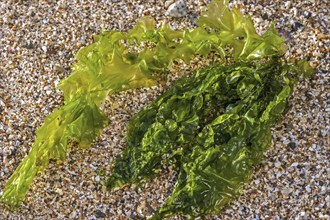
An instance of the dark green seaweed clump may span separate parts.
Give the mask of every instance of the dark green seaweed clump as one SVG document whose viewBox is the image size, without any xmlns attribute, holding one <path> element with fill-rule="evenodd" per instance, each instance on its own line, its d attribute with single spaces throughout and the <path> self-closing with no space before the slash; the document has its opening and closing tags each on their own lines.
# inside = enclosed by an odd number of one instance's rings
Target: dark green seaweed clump
<svg viewBox="0 0 330 220">
<path fill-rule="evenodd" d="M 128 126 L 127 141 L 128 145 L 121 156 L 116 159 L 113 172 L 107 182 L 108 189 L 112 189 L 127 183 L 138 183 L 143 178 L 149 179 L 159 172 L 162 166 L 174 166 L 178 173 L 178 179 L 172 194 L 167 200 L 165 205 L 157 211 L 153 218 L 159 219 L 179 213 L 192 217 L 203 215 L 209 213 L 217 213 L 233 198 L 240 194 L 242 184 L 248 180 L 251 174 L 252 166 L 257 164 L 261 161 L 264 150 L 271 144 L 271 128 L 281 117 L 287 109 L 287 103 L 297 76 L 289 74 L 290 65 L 279 59 L 274 58 L 268 61 L 253 63 L 238 63 L 231 65 L 217 65 L 199 70 L 189 78 L 182 78 L 171 88 L 134 116 Z"/>
</svg>

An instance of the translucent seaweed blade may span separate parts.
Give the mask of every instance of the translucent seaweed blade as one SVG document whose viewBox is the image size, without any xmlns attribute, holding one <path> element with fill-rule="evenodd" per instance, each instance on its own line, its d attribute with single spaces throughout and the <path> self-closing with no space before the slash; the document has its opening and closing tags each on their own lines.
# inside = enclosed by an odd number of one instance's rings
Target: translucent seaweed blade
<svg viewBox="0 0 330 220">
<path fill-rule="evenodd" d="M 5 188 L 1 197 L 1 201 L 8 204 L 13 208 L 22 202 L 30 186 L 35 175 L 43 171 L 48 166 L 49 160 L 61 161 L 65 159 L 66 155 L 68 140 L 75 140 L 83 148 L 88 147 L 106 124 L 107 120 L 105 116 L 100 111 L 97 106 L 85 97 L 63 106 L 45 118 L 45 124 L 40 127 L 37 132 L 37 136 L 30 153 L 26 156 L 7 182 Z"/>
<path fill-rule="evenodd" d="M 233 48 L 233 56 L 236 60 L 259 59 L 263 57 L 280 56 L 286 52 L 287 48 L 284 43 L 285 39 L 281 38 L 276 31 L 273 24 L 271 26 L 266 32 L 266 33 L 261 36 L 257 33 L 250 17 L 248 16 L 244 16 L 237 8 L 230 9 L 228 6 L 228 1 L 224 0 L 216 0 L 208 4 L 207 11 L 203 12 L 202 15 L 197 22 L 200 26 L 210 28 L 218 33 L 219 41 L 224 45 L 228 45 Z"/>
</svg>

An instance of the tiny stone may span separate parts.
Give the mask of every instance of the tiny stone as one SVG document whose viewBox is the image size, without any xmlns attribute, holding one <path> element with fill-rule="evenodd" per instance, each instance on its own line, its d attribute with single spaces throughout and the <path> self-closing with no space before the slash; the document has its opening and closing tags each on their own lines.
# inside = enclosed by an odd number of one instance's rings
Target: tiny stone
<svg viewBox="0 0 330 220">
<path fill-rule="evenodd" d="M 167 10 L 167 13 L 169 16 L 177 18 L 185 16 L 187 13 L 187 9 L 184 1 L 182 0 L 180 0 L 175 2 L 170 5 L 169 6 Z"/>
<path fill-rule="evenodd" d="M 46 54 L 47 50 L 47 47 L 45 46 L 40 47 L 42 48 L 42 49 Z"/>
<path fill-rule="evenodd" d="M 63 193 L 62 189 L 58 188 L 56 191 L 58 194 L 62 196 L 63 194 Z"/>
<path fill-rule="evenodd" d="M 77 214 L 77 213 L 78 212 L 75 211 L 71 212 L 71 214 L 69 216 L 70 219 L 72 219 L 76 218 Z"/>
<path fill-rule="evenodd" d="M 316 36 L 318 40 L 329 39 L 330 37 L 330 36 L 322 33 L 318 33 L 320 34 L 316 34 L 318 35 Z"/>
<path fill-rule="evenodd" d="M 282 176 L 282 173 L 281 172 L 277 172 L 276 174 L 276 178 L 278 178 Z"/>
<path fill-rule="evenodd" d="M 299 22 L 295 22 L 292 26 L 292 31 L 296 31 L 300 28 L 304 26 L 300 23 Z"/>
<path fill-rule="evenodd" d="M 49 95 L 53 92 L 50 90 L 46 90 L 46 94 Z"/>
<path fill-rule="evenodd" d="M 284 3 L 285 7 L 286 8 L 290 8 L 291 4 L 291 1 L 287 1 Z"/>
<path fill-rule="evenodd" d="M 294 167 L 295 167 L 299 165 L 299 163 L 297 162 L 295 162 L 290 165 Z"/>
<path fill-rule="evenodd" d="M 96 176 L 95 179 L 96 182 L 99 182 L 100 181 L 100 177 L 98 176 Z"/>
<path fill-rule="evenodd" d="M 294 142 L 289 142 L 288 145 L 292 150 L 296 148 L 296 143 Z"/>
<path fill-rule="evenodd" d="M 95 212 L 96 218 L 105 218 L 106 216 L 106 214 L 99 210 L 96 210 Z"/>
<path fill-rule="evenodd" d="M 261 18 L 257 18 L 255 19 L 256 23 L 262 23 L 263 21 L 263 19 Z"/>
<path fill-rule="evenodd" d="M 29 49 L 33 49 L 34 47 L 35 46 L 31 43 L 25 43 L 21 46 L 24 48 Z"/>
<path fill-rule="evenodd" d="M 312 13 L 310 12 L 304 11 L 303 14 L 304 17 L 308 19 L 309 18 L 311 17 Z"/>
<path fill-rule="evenodd" d="M 55 65 L 54 68 L 54 70 L 60 73 L 61 73 L 65 72 L 65 70 L 62 66 L 58 65 Z"/>
<path fill-rule="evenodd" d="M 322 194 L 323 193 L 326 192 L 326 186 L 322 186 L 321 189 Z"/>
<path fill-rule="evenodd" d="M 283 144 L 289 144 L 290 142 L 290 140 L 289 139 L 285 139 L 283 142 Z"/>
<path fill-rule="evenodd" d="M 275 165 L 276 168 L 277 166 L 277 168 L 281 166 L 281 162 L 277 162 L 273 165 Z"/>
<path fill-rule="evenodd" d="M 286 188 L 286 187 L 282 189 L 281 192 L 283 195 L 286 195 L 290 194 L 293 190 L 292 188 Z"/>
</svg>

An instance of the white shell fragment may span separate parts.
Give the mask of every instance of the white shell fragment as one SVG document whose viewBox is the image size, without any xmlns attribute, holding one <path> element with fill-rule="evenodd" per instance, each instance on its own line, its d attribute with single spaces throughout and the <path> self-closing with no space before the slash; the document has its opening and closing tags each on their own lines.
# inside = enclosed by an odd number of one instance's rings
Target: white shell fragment
<svg viewBox="0 0 330 220">
<path fill-rule="evenodd" d="M 178 0 L 180 1 L 175 1 L 174 3 L 170 3 L 174 1 L 169 1 L 166 3 L 164 4 L 169 5 L 167 9 L 167 14 L 172 17 L 182 17 L 186 15 L 187 15 L 187 8 L 185 2 L 182 0 Z"/>
</svg>

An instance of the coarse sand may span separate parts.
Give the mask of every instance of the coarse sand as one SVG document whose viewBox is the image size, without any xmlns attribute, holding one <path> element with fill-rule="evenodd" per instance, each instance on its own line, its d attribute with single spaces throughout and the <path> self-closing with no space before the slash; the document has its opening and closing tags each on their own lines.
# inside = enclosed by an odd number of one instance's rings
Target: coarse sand
<svg viewBox="0 0 330 220">
<path fill-rule="evenodd" d="M 265 154 L 263 162 L 255 168 L 251 182 L 245 184 L 242 196 L 235 200 L 220 216 L 208 216 L 204 219 L 330 219 L 330 199 L 329 178 L 330 174 L 329 139 L 330 118 L 329 45 L 329 7 L 326 0 L 287 1 L 254 0 L 250 1 L 232 1 L 232 5 L 239 5 L 242 11 L 251 15 L 260 34 L 273 22 L 281 34 L 286 38 L 289 49 L 287 56 L 307 59 L 316 69 L 316 74 L 310 79 L 301 79 L 290 101 L 292 107 L 282 122 L 273 129 L 273 144 Z M 4 188 L 5 183 L 18 165 L 29 151 L 34 140 L 36 130 L 43 122 L 44 118 L 62 103 L 62 92 L 55 86 L 71 73 L 70 67 L 74 62 L 74 56 L 81 47 L 92 43 L 92 36 L 103 30 L 127 30 L 133 27 L 139 17 L 149 15 L 155 18 L 158 23 L 167 22 L 174 28 L 193 28 L 194 20 L 209 1 L 185 1 L 188 14 L 181 18 L 173 18 L 166 15 L 165 1 L 63 1 L 41 1 L 5 0 L 0 3 L 0 193 Z M 143 219 L 161 206 L 173 188 L 176 176 L 170 168 L 164 170 L 158 178 L 146 182 L 145 186 L 136 190 L 133 185 L 109 193 L 102 184 L 104 178 L 100 171 L 110 174 L 113 159 L 120 154 L 125 146 L 126 125 L 131 116 L 164 90 L 162 86 L 146 89 L 131 90 L 110 96 L 104 104 L 106 114 L 110 120 L 110 124 L 89 150 L 81 151 L 71 147 L 67 160 L 61 163 L 51 163 L 47 170 L 36 177 L 20 208 L 11 213 L 2 203 L 0 207 L 0 219 Z M 172 78 L 189 73 L 199 67 L 207 65 L 207 61 L 202 62 L 196 58 L 189 64 L 178 63 L 171 68 L 170 73 Z M 172 219 L 185 219 L 177 216 Z"/>
</svg>

